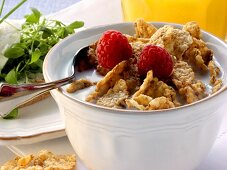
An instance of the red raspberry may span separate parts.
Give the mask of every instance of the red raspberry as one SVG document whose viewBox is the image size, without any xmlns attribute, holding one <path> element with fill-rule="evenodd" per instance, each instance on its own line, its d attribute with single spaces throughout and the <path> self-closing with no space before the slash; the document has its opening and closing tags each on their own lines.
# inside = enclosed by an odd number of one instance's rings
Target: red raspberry
<svg viewBox="0 0 227 170">
<path fill-rule="evenodd" d="M 129 59 L 132 55 L 132 48 L 128 41 L 128 39 L 121 33 L 117 31 L 113 30 L 109 30 L 105 32 L 99 40 L 97 45 L 96 52 L 98 60 L 98 64 L 103 67 L 109 69 L 111 69 L 116 65 L 122 61 L 125 60 Z"/>
<path fill-rule="evenodd" d="M 173 68 L 173 62 L 171 57 L 169 53 L 164 49 L 158 46 L 152 45 L 148 45 L 144 47 L 138 59 L 137 65 L 139 74 L 144 76 L 145 75 L 146 75 L 149 70 L 153 70 L 153 72 L 154 76 L 161 79 L 163 78 L 167 78 L 171 75 Z"/>
</svg>

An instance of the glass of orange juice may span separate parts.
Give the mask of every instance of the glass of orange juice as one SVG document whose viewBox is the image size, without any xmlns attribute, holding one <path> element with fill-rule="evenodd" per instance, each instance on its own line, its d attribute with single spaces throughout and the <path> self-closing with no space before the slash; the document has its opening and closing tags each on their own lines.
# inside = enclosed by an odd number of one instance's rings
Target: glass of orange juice
<svg viewBox="0 0 227 170">
<path fill-rule="evenodd" d="M 189 21 L 194 21 L 198 22 L 202 29 L 209 32 L 214 34 L 220 38 L 225 39 L 227 34 L 227 0 L 122 0 L 122 5 L 124 20 L 127 21 L 134 21 L 138 18 L 143 18 L 147 21 L 155 21 L 168 22 L 179 23 L 184 24 Z"/>
</svg>

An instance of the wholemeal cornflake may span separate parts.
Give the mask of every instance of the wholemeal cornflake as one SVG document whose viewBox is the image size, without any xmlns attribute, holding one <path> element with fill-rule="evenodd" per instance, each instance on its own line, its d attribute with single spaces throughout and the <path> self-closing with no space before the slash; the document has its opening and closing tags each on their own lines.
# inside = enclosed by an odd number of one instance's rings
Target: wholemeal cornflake
<svg viewBox="0 0 227 170">
<path fill-rule="evenodd" d="M 75 80 L 71 83 L 67 89 L 68 94 L 69 93 L 73 93 L 79 90 L 95 85 L 95 83 L 90 81 L 86 79 L 78 79 L 80 80 Z"/>
<path fill-rule="evenodd" d="M 185 98 L 186 102 L 187 103 L 191 103 L 199 100 L 207 96 L 206 92 L 206 88 L 204 83 L 200 81 L 195 79 L 195 75 L 193 71 L 191 66 L 186 62 L 182 61 L 177 61 L 179 62 L 175 63 L 172 75 L 172 80 L 175 85 L 179 91 L 179 94 L 183 96 Z"/>
<path fill-rule="evenodd" d="M 199 25 L 195 22 L 188 22 L 183 26 L 183 30 L 188 31 L 192 37 L 193 38 L 193 42 L 186 51 L 183 56 L 184 60 L 186 60 L 191 63 L 196 65 L 199 68 L 205 71 L 207 70 L 207 66 L 210 60 L 211 62 L 213 54 L 213 53 L 211 49 L 208 48 L 206 44 L 201 38 L 201 31 Z"/>
<path fill-rule="evenodd" d="M 11 160 L 7 162 L 3 165 L 1 166 L 1 170 L 72 170 L 74 169 L 76 164 L 76 160 L 75 155 L 56 155 L 46 150 L 42 150 L 36 155 L 29 155 L 21 157 L 17 157 L 13 160 Z"/>
<path fill-rule="evenodd" d="M 213 85 L 212 92 L 213 93 L 217 92 L 222 86 L 223 85 L 223 81 L 221 79 L 217 79 Z"/>
<path fill-rule="evenodd" d="M 145 43 L 137 42 L 133 42 L 131 43 L 130 43 L 132 47 L 133 51 L 133 58 L 135 58 L 137 60 L 138 59 L 140 54 L 142 50 L 147 44 Z"/>
<path fill-rule="evenodd" d="M 193 42 L 184 54 L 183 56 L 184 60 L 185 60 L 191 63 L 196 65 L 199 68 L 205 71 L 207 71 L 207 66 L 210 60 L 211 62 L 213 54 L 212 50 L 209 49 L 204 41 L 200 39 L 193 38 Z"/>
<path fill-rule="evenodd" d="M 178 89 L 182 88 L 189 85 L 193 83 L 195 79 L 195 74 L 191 66 L 186 62 L 182 61 L 179 61 L 174 64 L 174 66 L 172 76 L 172 80 L 174 84 L 175 84 Z"/>
<path fill-rule="evenodd" d="M 126 101 L 128 108 L 135 108 L 141 110 L 153 110 L 166 109 L 173 108 L 175 107 L 173 102 L 172 102 L 167 98 L 163 96 L 162 97 L 158 97 L 154 99 L 146 95 L 140 94 L 140 95 L 132 99 L 127 99 Z"/>
<path fill-rule="evenodd" d="M 213 60 L 211 60 L 208 65 L 208 67 L 210 74 L 210 84 L 213 85 L 212 92 L 213 93 L 217 92 L 222 86 L 223 82 L 222 83 L 222 79 L 220 79 L 220 70 L 215 64 Z"/>
<path fill-rule="evenodd" d="M 174 102 L 172 102 L 167 98 L 163 96 L 161 97 L 159 97 L 152 100 L 149 104 L 147 110 L 154 110 L 167 109 L 175 107 L 173 103 Z"/>
<path fill-rule="evenodd" d="M 178 106 L 179 104 L 176 97 L 176 92 L 173 88 L 169 86 L 165 83 L 163 81 L 159 81 L 158 79 L 153 77 L 153 72 L 152 70 L 148 72 L 147 75 L 139 89 L 132 97 L 133 98 L 139 96 L 141 94 L 143 94 L 149 96 L 153 98 L 161 97 L 163 96 L 167 98 Z"/>
<path fill-rule="evenodd" d="M 135 33 L 136 31 L 135 37 L 140 38 L 150 38 L 157 30 L 157 28 L 151 24 L 149 24 L 142 19 L 138 19 L 135 23 Z"/>
<path fill-rule="evenodd" d="M 149 40 L 151 39 L 147 38 L 140 38 L 126 34 L 123 35 L 128 39 L 129 44 L 130 43 L 136 42 L 141 43 L 149 43 Z"/>
<path fill-rule="evenodd" d="M 175 27 L 169 25 L 165 25 L 157 30 L 150 38 L 150 44 L 157 45 L 161 47 L 166 49 L 171 55 L 176 57 L 179 60 L 181 60 L 184 53 L 189 47 L 193 42 L 193 40 L 189 33 L 186 31 L 180 29 L 174 28 Z"/>
<path fill-rule="evenodd" d="M 90 45 L 89 48 L 87 55 L 88 55 L 88 61 L 91 65 L 96 66 L 98 65 L 96 53 L 97 44 L 97 40 L 96 42 Z"/>
<path fill-rule="evenodd" d="M 177 106 L 179 106 L 179 102 L 178 102 L 176 97 L 176 93 L 174 89 L 163 82 L 162 81 L 158 81 L 158 79 L 153 77 L 153 73 L 152 70 L 147 73 L 146 79 L 145 77 L 143 84 L 140 87 L 138 91 L 133 95 L 131 99 L 126 100 L 126 103 L 129 108 L 137 108 L 143 110 L 157 110 L 159 105 L 160 109 L 164 109 L 171 108 Z"/>
<path fill-rule="evenodd" d="M 220 75 L 220 70 L 215 64 L 213 60 L 209 62 L 208 67 L 210 74 L 210 84 L 215 84 L 215 83 Z"/>
<path fill-rule="evenodd" d="M 118 108 L 122 108 L 126 106 L 125 104 L 125 100 L 138 89 L 140 85 L 140 81 L 138 77 L 136 75 L 136 71 L 133 65 L 130 65 L 131 61 L 122 61 L 106 74 L 102 80 L 97 83 L 95 91 L 89 95 L 86 99 L 86 101 L 92 102 L 97 104 L 100 105 Z"/>
<path fill-rule="evenodd" d="M 201 80 L 197 79 L 195 73 L 203 73 L 209 70 L 210 84 L 213 86 L 212 91 L 213 93 L 219 90 L 222 86 L 222 80 L 220 77 L 220 70 L 213 60 L 213 52 L 201 38 L 201 31 L 199 25 L 195 22 L 189 22 L 184 25 L 182 29 L 176 28 L 167 24 L 159 29 L 151 24 L 146 23 L 143 19 L 138 19 L 135 24 L 135 35 L 125 35 L 133 49 L 133 55 L 131 59 L 127 61 L 123 61 L 117 65 L 111 70 L 105 69 L 97 64 L 96 48 L 97 42 L 91 45 L 88 52 L 88 62 L 95 67 L 97 72 L 98 72 L 105 77 L 97 83 L 95 91 L 90 94 L 86 99 L 87 101 L 108 107 L 117 108 L 130 108 L 142 110 L 151 110 L 168 109 L 195 102 L 207 96 L 206 86 Z M 153 76 L 153 70 L 148 71 L 146 78 L 142 80 L 137 71 L 136 63 L 141 52 L 145 46 L 150 44 L 157 45 L 166 49 L 172 57 L 174 64 L 173 72 L 170 78 L 162 81 Z"/>
<path fill-rule="evenodd" d="M 110 88 L 107 92 L 107 93 L 100 97 L 98 99 L 96 103 L 96 104 L 109 107 L 116 108 L 124 108 L 126 106 L 125 101 L 129 96 L 129 94 L 127 84 L 125 80 L 121 79 L 119 79 L 115 84 L 113 88 Z"/>
<path fill-rule="evenodd" d="M 123 78 L 123 71 L 125 71 L 128 65 L 128 62 L 126 61 L 122 61 L 122 62 L 115 66 L 112 70 L 108 72 L 102 80 L 97 83 L 95 91 L 89 95 L 86 99 L 86 101 L 93 102 L 107 93 L 109 89 L 113 88 L 117 81 Z"/>
<path fill-rule="evenodd" d="M 183 31 L 184 30 L 190 33 L 191 36 L 197 39 L 200 39 L 201 37 L 201 33 L 200 28 L 197 22 L 193 21 L 191 22 L 186 23 L 183 27 Z"/>
</svg>

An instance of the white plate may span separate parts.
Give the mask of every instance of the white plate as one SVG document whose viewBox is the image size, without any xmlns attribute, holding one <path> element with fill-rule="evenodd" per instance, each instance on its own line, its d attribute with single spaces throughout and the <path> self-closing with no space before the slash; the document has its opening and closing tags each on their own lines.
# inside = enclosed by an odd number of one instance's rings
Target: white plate
<svg viewBox="0 0 227 170">
<path fill-rule="evenodd" d="M 32 143 L 64 136 L 66 135 L 65 133 L 63 120 L 61 119 L 57 105 L 52 97 L 50 97 L 47 99 L 30 106 L 23 108 L 19 110 L 19 118 L 12 120 L 6 120 L 0 119 L 0 145 L 9 145 L 25 144 Z M 23 20 L 8 20 L 9 23 L 19 28 Z M 11 28 L 11 25 L 5 25 L 5 28 L 1 25 L 3 29 L 7 29 Z M 10 30 L 14 33 L 14 29 Z"/>
<path fill-rule="evenodd" d="M 33 105 L 23 108 L 19 110 L 19 118 L 12 120 L 6 120 L 0 119 L 0 145 L 12 145 L 25 144 L 32 143 L 64 136 L 65 136 L 64 123 L 60 116 L 58 108 L 55 102 L 52 97 L 48 98 Z"/>
</svg>

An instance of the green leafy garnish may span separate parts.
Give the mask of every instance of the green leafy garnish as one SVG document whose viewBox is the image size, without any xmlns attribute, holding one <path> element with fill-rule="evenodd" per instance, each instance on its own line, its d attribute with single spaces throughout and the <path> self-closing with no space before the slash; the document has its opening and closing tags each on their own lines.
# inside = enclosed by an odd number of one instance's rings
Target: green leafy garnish
<svg viewBox="0 0 227 170">
<path fill-rule="evenodd" d="M 5 119 L 15 119 L 18 115 L 18 108 L 15 109 L 8 114 L 8 115 L 3 118 Z"/>
<path fill-rule="evenodd" d="M 26 21 L 26 22 L 31 23 L 39 23 L 40 17 L 41 17 L 41 13 L 36 9 L 35 8 L 31 8 L 32 12 L 33 13 L 29 15 L 25 15 Z"/>
<path fill-rule="evenodd" d="M 5 53 L 4 51 L 4 56 L 8 58 L 18 58 L 24 55 L 25 54 L 25 50 L 24 49 L 21 45 L 20 43 L 16 43 L 18 44 L 13 44 L 10 48 L 6 49 Z"/>
<path fill-rule="evenodd" d="M 69 34 L 70 32 L 70 34 L 74 32 L 74 29 L 78 28 L 83 27 L 84 23 L 85 22 L 78 21 L 76 21 L 70 24 L 71 25 L 66 26 L 66 30 L 67 30 Z"/>
<path fill-rule="evenodd" d="M 41 55 L 41 53 L 39 49 L 35 49 L 35 50 L 32 54 L 30 63 L 28 64 L 30 64 L 34 63 L 38 61 Z"/>
<path fill-rule="evenodd" d="M 11 84 L 16 84 L 17 82 L 17 78 L 15 69 L 13 69 L 9 72 L 8 73 L 5 77 L 5 81 Z"/>
<path fill-rule="evenodd" d="M 25 83 L 29 83 L 34 82 L 34 75 L 31 79 L 30 76 L 31 73 L 33 75 L 42 73 L 42 66 L 45 56 L 52 47 L 58 42 L 62 39 L 71 34 L 75 32 L 73 30 L 81 27 L 85 24 L 81 21 L 76 21 L 68 25 L 66 25 L 59 21 L 55 20 L 49 20 L 43 17 L 37 9 L 33 8 L 31 9 L 32 13 L 25 16 L 25 21 L 22 25 L 20 32 L 20 42 L 14 44 L 5 50 L 4 55 L 8 59 L 4 67 L 0 71 L 0 81 L 5 81 L 8 83 L 12 83 L 17 84 L 22 82 Z"/>
<path fill-rule="evenodd" d="M 57 43 L 62 39 L 71 34 L 74 33 L 74 29 L 81 28 L 85 23 L 81 21 L 76 21 L 68 25 L 66 25 L 59 21 L 55 20 L 51 20 L 44 18 L 40 12 L 37 9 L 33 8 L 31 9 L 32 13 L 25 16 L 25 21 L 22 25 L 20 30 L 20 41 L 13 44 L 4 51 L 5 63 L 1 64 L 0 75 L 0 82 L 3 81 L 11 84 L 30 83 L 35 83 L 37 76 L 40 81 L 40 75 L 42 75 L 42 67 L 44 59 L 49 50 Z M 14 109 L 5 119 L 12 119 L 17 117 L 18 113 L 18 109 Z M 23 3 L 27 0 L 22 0 L 20 4 L 17 5 L 17 8 Z M 9 16 L 16 8 L 16 6 L 12 11 L 7 14 Z M 0 22 L 0 23 L 4 20 L 4 16 Z M 0 7 L 0 14 L 2 10 Z M 2 4 L 4 6 L 4 0 Z"/>
</svg>

